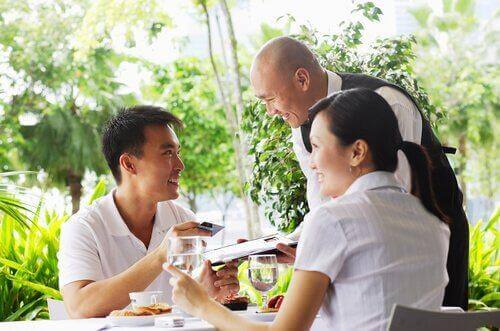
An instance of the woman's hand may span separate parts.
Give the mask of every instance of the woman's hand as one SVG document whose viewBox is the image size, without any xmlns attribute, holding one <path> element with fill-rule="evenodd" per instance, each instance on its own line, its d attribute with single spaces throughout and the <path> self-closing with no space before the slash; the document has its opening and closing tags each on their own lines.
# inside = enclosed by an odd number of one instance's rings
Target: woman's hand
<svg viewBox="0 0 500 331">
<path fill-rule="evenodd" d="M 294 248 L 282 243 L 277 243 L 276 248 L 281 252 L 277 255 L 278 263 L 294 264 L 296 256 L 296 248 Z"/>
<path fill-rule="evenodd" d="M 172 265 L 168 265 L 165 270 L 169 272 L 172 276 L 169 281 L 173 288 L 172 295 L 172 301 L 184 311 L 195 316 L 200 317 L 202 308 L 211 301 L 208 293 L 202 286 L 202 285 L 195 280 Z"/>
</svg>

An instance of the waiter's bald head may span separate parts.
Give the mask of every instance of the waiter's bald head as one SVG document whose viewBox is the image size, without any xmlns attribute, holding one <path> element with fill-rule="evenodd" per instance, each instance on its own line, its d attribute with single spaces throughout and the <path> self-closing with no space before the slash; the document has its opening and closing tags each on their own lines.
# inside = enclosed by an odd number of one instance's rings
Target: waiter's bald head
<svg viewBox="0 0 500 331">
<path fill-rule="evenodd" d="M 315 56 L 306 45 L 299 41 L 289 37 L 278 37 L 269 41 L 260 49 L 253 62 L 252 70 L 276 70 L 276 73 L 283 75 L 293 75 L 297 69 L 302 68 L 306 69 L 310 74 L 314 74 L 322 72 L 322 69 Z"/>
<path fill-rule="evenodd" d="M 327 86 L 327 76 L 313 53 L 301 42 L 289 37 L 279 37 L 269 41 L 260 49 L 253 62 L 250 75 L 252 85 L 255 95 L 265 103 L 267 110 L 267 114 L 272 116 L 277 115 L 281 116 L 291 127 L 295 128 L 306 122 L 308 118 L 308 109 L 318 100 L 326 96 Z"/>
</svg>

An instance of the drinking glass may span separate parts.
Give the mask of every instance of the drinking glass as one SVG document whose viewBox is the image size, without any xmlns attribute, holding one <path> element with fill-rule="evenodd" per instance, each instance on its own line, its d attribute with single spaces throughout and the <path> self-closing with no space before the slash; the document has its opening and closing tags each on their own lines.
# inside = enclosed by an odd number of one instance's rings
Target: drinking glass
<svg viewBox="0 0 500 331">
<path fill-rule="evenodd" d="M 192 276 L 193 271 L 199 266 L 201 265 L 202 261 L 203 245 L 202 238 L 198 236 L 192 236 L 188 237 L 170 237 L 168 240 L 168 250 L 167 259 L 168 263 L 176 267 L 180 270 Z"/>
<path fill-rule="evenodd" d="M 255 289 L 259 291 L 262 295 L 262 306 L 263 308 L 267 307 L 267 294 L 275 285 L 277 281 L 278 275 L 278 267 L 276 255 L 272 254 L 267 255 L 253 255 L 249 256 L 249 267 L 248 271 L 249 279 Z"/>
</svg>

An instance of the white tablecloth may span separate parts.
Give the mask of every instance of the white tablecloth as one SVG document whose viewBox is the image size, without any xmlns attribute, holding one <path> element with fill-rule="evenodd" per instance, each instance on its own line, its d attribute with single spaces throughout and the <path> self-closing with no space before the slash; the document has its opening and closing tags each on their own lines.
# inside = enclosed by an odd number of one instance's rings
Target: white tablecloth
<svg viewBox="0 0 500 331">
<path fill-rule="evenodd" d="M 3 331 L 55 331 L 95 331 L 108 325 L 109 325 L 105 318 L 93 318 L 91 319 L 61 320 L 57 321 L 44 320 L 40 321 L 16 322 L 6 322 L 0 323 L 0 330 Z M 105 330 L 118 331 L 133 331 L 146 330 L 167 331 L 171 330 L 182 331 L 215 331 L 216 329 L 207 322 L 196 319 L 187 319 L 184 328 L 161 328 L 152 326 L 130 327 L 113 327 Z M 317 331 L 328 330 L 322 323 L 321 318 L 318 317 L 310 330 Z M 243 315 L 251 318 L 254 312 L 250 307 L 246 314 Z"/>
</svg>

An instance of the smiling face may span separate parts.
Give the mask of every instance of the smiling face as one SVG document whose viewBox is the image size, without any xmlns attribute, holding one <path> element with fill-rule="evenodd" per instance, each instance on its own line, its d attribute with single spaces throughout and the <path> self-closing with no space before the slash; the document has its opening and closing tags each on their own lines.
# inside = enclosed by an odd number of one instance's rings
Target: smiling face
<svg viewBox="0 0 500 331">
<path fill-rule="evenodd" d="M 299 72 L 289 74 L 281 73 L 277 70 L 272 69 L 264 63 L 257 63 L 252 66 L 251 75 L 251 82 L 255 95 L 264 102 L 269 116 L 279 116 L 293 128 L 297 128 L 308 120 L 308 108 L 312 105 L 307 94 L 309 88 L 308 83 L 304 84 L 301 80 L 304 73 L 304 69 L 299 69 Z M 308 79 L 308 72 L 306 74 Z"/>
<path fill-rule="evenodd" d="M 153 126 L 147 126 L 144 130 L 145 142 L 142 147 L 142 155 L 139 157 L 131 156 L 129 161 L 133 163 L 134 168 L 133 175 L 128 177 L 134 181 L 134 185 L 140 193 L 148 196 L 156 202 L 175 199 L 179 197 L 179 181 L 180 173 L 184 170 L 184 165 L 180 157 L 179 152 L 180 148 L 178 139 L 174 131 L 168 126 L 155 125 Z"/>
<path fill-rule="evenodd" d="M 352 146 L 343 146 L 335 135 L 330 131 L 327 116 L 323 113 L 319 113 L 313 121 L 310 135 L 312 150 L 310 165 L 317 175 L 320 186 L 320 193 L 325 196 L 335 198 L 345 193 L 345 192 L 355 179 L 350 169 L 353 159 L 353 151 Z"/>
</svg>

